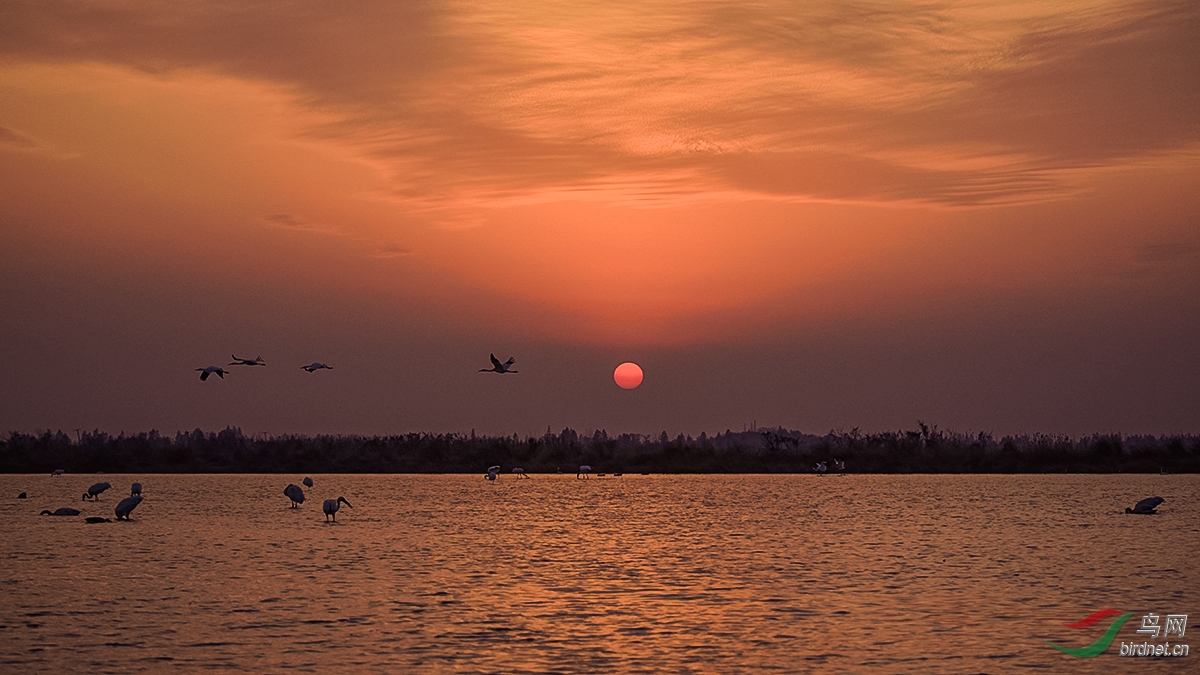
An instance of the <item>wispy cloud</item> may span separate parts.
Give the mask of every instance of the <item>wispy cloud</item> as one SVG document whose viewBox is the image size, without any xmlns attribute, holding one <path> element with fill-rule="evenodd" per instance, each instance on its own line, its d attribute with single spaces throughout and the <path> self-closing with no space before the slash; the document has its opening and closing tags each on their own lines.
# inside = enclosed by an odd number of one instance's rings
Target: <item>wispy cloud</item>
<svg viewBox="0 0 1200 675">
<path fill-rule="evenodd" d="M 172 3 L 111 6 L 61 0 L 8 3 L 0 29 L 0 50 L 9 60 L 106 61 L 168 76 L 177 69 L 202 69 L 290 85 L 299 104 L 334 112 L 341 120 L 310 131 L 373 159 L 390 174 L 392 198 L 423 208 L 451 208 L 570 198 L 652 204 L 735 196 L 748 199 L 922 203 L 967 206 L 1042 200 L 1069 194 L 1094 171 L 1200 143 L 1200 55 L 1193 43 L 1200 30 L 1200 7 L 1191 2 L 1034 3 L 794 2 L 514 3 L 485 7 L 420 3 L 289 3 L 287 9 L 237 3 Z"/>
<path fill-rule="evenodd" d="M 14 130 L 0 126 L 0 147 L 6 147 L 18 149 L 35 149 L 40 145 L 30 137 Z"/>
</svg>

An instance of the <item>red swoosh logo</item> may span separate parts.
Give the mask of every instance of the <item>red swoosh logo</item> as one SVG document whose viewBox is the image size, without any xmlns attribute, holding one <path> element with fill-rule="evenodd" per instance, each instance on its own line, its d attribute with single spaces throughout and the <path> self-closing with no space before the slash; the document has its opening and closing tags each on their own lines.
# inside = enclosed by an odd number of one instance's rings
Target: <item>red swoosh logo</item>
<svg viewBox="0 0 1200 675">
<path fill-rule="evenodd" d="M 1063 625 L 1069 628 L 1082 628 L 1090 626 L 1107 617 L 1120 614 L 1122 613 L 1109 607 L 1095 612 L 1080 620 L 1073 623 L 1064 623 Z"/>
</svg>

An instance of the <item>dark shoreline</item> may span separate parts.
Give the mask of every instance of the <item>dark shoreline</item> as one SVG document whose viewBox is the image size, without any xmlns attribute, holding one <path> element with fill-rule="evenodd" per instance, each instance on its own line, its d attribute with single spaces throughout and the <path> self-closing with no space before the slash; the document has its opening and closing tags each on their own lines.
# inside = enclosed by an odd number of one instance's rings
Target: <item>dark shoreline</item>
<svg viewBox="0 0 1200 675">
<path fill-rule="evenodd" d="M 191 431 L 167 435 L 154 431 L 114 436 L 100 431 L 79 433 L 74 439 L 61 431 L 32 434 L 12 432 L 0 441 L 0 473 L 49 473 L 57 469 L 78 473 L 439 473 L 482 474 L 488 466 L 500 465 L 505 473 L 518 465 L 530 473 L 574 473 L 580 464 L 592 465 L 594 472 L 667 474 L 812 473 L 817 462 L 843 461 L 849 473 L 908 474 L 1151 473 L 1200 473 L 1200 435 L 1129 436 L 1101 433 L 1080 438 L 1046 435 L 1006 436 L 996 440 L 987 434 L 964 435 L 920 424 L 917 430 L 868 434 L 835 431 L 819 436 L 781 429 L 723 433 L 710 437 L 626 434 L 611 436 L 601 430 L 585 436 L 570 429 L 534 437 L 418 433 L 388 436 L 247 436 L 235 427 L 216 432 Z"/>
</svg>

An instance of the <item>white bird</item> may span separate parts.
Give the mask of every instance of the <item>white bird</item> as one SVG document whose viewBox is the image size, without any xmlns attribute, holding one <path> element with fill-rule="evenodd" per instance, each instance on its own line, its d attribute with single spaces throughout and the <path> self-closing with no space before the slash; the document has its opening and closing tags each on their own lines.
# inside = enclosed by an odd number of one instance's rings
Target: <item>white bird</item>
<svg viewBox="0 0 1200 675">
<path fill-rule="evenodd" d="M 592 467 L 589 465 L 581 465 L 577 473 L 577 479 L 581 477 L 587 478 L 589 473 L 592 471 Z"/>
<path fill-rule="evenodd" d="M 502 374 L 511 373 L 516 373 L 519 371 L 510 370 L 512 366 L 515 362 L 515 358 L 511 357 L 505 362 L 502 364 L 494 354 L 490 354 L 490 359 L 494 367 L 490 368 L 480 369 L 479 372 L 494 372 Z"/>
<path fill-rule="evenodd" d="M 328 499 L 323 502 L 323 509 L 327 523 L 332 516 L 334 522 L 336 522 L 336 513 L 339 509 L 339 505 L 342 503 L 346 504 L 348 507 L 353 508 L 351 504 L 343 497 L 340 496 L 336 499 Z"/>
<path fill-rule="evenodd" d="M 512 473 L 516 475 L 519 478 L 530 478 L 525 472 L 523 468 L 517 467 L 512 469 Z"/>
<path fill-rule="evenodd" d="M 284 489 L 283 493 L 292 501 L 292 508 L 297 508 L 297 506 L 305 501 L 305 496 L 303 490 L 298 486 L 294 484 L 290 484 Z"/>
<path fill-rule="evenodd" d="M 819 462 L 813 467 L 819 476 L 823 476 L 827 471 L 827 466 L 826 462 Z"/>
<path fill-rule="evenodd" d="M 140 495 L 142 490 L 142 486 L 140 482 L 134 482 L 131 487 L 131 496 L 136 495 Z"/>
<path fill-rule="evenodd" d="M 129 520 L 130 513 L 145 499 L 140 495 L 132 495 L 123 499 L 115 508 L 114 511 L 118 520 Z"/>
<path fill-rule="evenodd" d="M 229 372 L 218 366 L 211 366 L 207 367 L 194 369 L 197 371 L 201 372 L 200 377 L 201 381 L 206 381 L 210 375 L 216 374 L 222 379 L 227 372 Z"/>
<path fill-rule="evenodd" d="M 1125 514 L 1135 514 L 1148 515 L 1156 513 L 1156 508 L 1165 501 L 1163 498 L 1157 496 L 1144 499 L 1140 501 L 1131 509 L 1126 506 Z"/>
<path fill-rule="evenodd" d="M 245 359 L 237 357 L 234 355 L 230 356 L 235 360 L 228 365 L 264 366 L 266 362 L 262 360 L 261 356 L 258 356 L 254 359 Z"/>
<path fill-rule="evenodd" d="M 302 481 L 303 485 L 310 488 L 313 487 L 314 483 L 311 477 L 305 477 Z"/>
<path fill-rule="evenodd" d="M 107 489 L 111 488 L 111 484 L 107 482 L 100 482 L 89 487 L 86 492 L 82 494 L 82 499 L 86 500 L 90 499 L 97 500 L 99 495 Z"/>
<path fill-rule="evenodd" d="M 53 512 L 47 510 L 43 510 L 40 515 L 63 516 L 76 516 L 80 514 L 79 510 L 68 507 L 62 507 Z"/>
<path fill-rule="evenodd" d="M 304 366 L 300 368 L 310 373 L 314 372 L 321 369 L 332 369 L 332 367 L 324 363 L 318 362 L 314 362 L 308 365 Z"/>
<path fill-rule="evenodd" d="M 834 465 L 835 469 L 840 473 L 838 474 L 844 474 L 845 468 L 845 464 L 842 460 L 838 459 L 834 459 Z"/>
</svg>

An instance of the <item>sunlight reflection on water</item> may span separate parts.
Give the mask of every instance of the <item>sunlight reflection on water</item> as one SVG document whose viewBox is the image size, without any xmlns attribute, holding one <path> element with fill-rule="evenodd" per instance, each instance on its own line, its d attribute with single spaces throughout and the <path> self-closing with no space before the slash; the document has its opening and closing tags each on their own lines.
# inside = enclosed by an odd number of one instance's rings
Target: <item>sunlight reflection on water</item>
<svg viewBox="0 0 1200 675">
<path fill-rule="evenodd" d="M 97 671 L 219 670 L 569 672 L 711 672 L 837 670 L 892 672 L 992 672 L 1032 667 L 1095 673 L 1112 668 L 1116 647 L 1097 659 L 1074 659 L 1045 646 L 1044 639 L 1081 647 L 1099 636 L 1061 626 L 1105 606 L 1127 612 L 1200 613 L 1200 576 L 1192 563 L 1200 553 L 1200 476 L 631 476 L 576 480 L 573 474 L 487 481 L 480 476 L 318 475 L 303 507 L 292 511 L 281 489 L 302 475 L 105 475 L 114 486 L 96 505 L 78 499 L 97 476 L 0 476 L 4 602 L 0 606 L 0 665 L 4 670 Z M 145 499 L 128 523 L 87 525 L 82 516 L 109 515 L 134 479 L 143 482 Z M 1122 508 L 1154 493 L 1167 499 L 1157 517 L 1125 516 Z M 323 523 L 321 501 L 341 494 L 355 506 L 339 511 L 337 525 Z M 80 518 L 41 517 L 39 510 L 80 507 Z M 1120 635 L 1134 639 L 1135 620 Z"/>
</svg>

